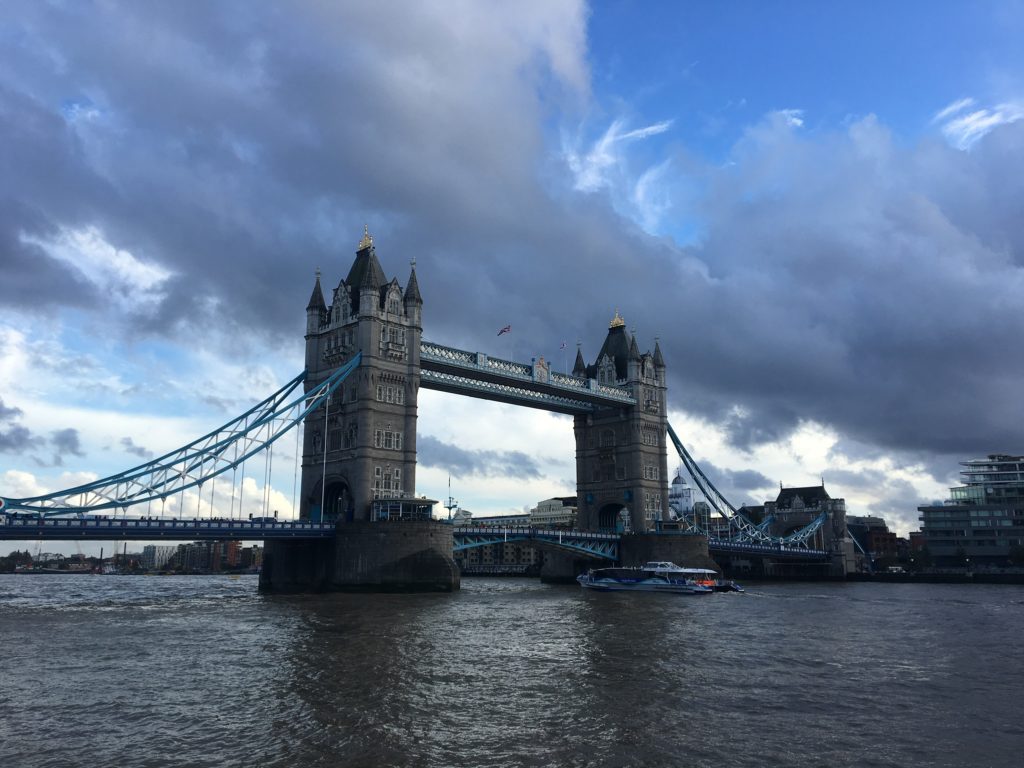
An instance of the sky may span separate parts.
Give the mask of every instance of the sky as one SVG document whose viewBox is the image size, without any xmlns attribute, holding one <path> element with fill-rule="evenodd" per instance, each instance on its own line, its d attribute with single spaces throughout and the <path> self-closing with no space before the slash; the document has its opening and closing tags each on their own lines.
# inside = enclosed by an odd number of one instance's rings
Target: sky
<svg viewBox="0 0 1024 768">
<path fill-rule="evenodd" d="M 426 340 L 521 361 L 541 356 L 570 369 L 577 344 L 591 363 L 617 310 L 646 351 L 659 342 L 667 364 L 670 420 L 694 457 L 735 505 L 773 499 L 780 486 L 824 485 L 852 514 L 881 515 L 901 535 L 918 528 L 916 505 L 945 498 L 962 460 L 996 452 L 1023 453 L 1024 276 L 1024 4 L 1017 2 L 396 2 L 13 2 L 0 19 L 0 496 L 14 498 L 52 491 L 123 470 L 209 432 L 272 392 L 302 369 L 305 306 L 318 268 L 330 286 L 346 274 L 366 225 L 386 274 L 404 284 L 415 259 Z M 458 502 L 477 515 L 521 512 L 545 498 L 575 493 L 573 422 L 563 416 L 422 390 L 419 411 L 417 492 Z M 266 495 L 287 515 L 292 505 L 292 472 L 279 469 Z M 252 500 L 265 496 L 261 471 L 245 479 Z"/>
</svg>

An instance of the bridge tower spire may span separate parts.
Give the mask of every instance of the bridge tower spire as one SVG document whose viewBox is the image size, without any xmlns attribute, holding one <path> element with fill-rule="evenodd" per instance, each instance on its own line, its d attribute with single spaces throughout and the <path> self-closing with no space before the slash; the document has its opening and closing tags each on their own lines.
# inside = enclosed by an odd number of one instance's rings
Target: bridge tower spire
<svg viewBox="0 0 1024 768">
<path fill-rule="evenodd" d="M 307 415 L 304 433 L 300 517 L 316 520 L 334 519 L 342 523 L 372 520 L 374 500 L 413 498 L 415 487 L 417 406 L 422 303 L 414 273 L 404 294 L 396 279 L 388 281 L 377 257 L 373 240 L 366 228 L 348 273 L 333 292 L 330 308 L 319 298 L 319 275 L 306 322 L 318 321 L 315 328 L 306 328 L 306 387 L 312 389 L 360 351 L 363 357 L 359 368 L 325 405 Z"/>
<path fill-rule="evenodd" d="M 667 391 L 664 360 L 656 343 L 655 353 L 640 353 L 635 333 L 627 331 L 625 321 L 616 309 L 604 342 L 593 363 L 586 366 L 579 351 L 573 374 L 592 379 L 592 386 L 614 386 L 628 388 L 636 405 L 603 407 L 590 414 L 574 416 L 577 462 L 578 525 L 587 530 L 627 529 L 637 533 L 654 530 L 668 518 L 667 424 Z"/>
</svg>

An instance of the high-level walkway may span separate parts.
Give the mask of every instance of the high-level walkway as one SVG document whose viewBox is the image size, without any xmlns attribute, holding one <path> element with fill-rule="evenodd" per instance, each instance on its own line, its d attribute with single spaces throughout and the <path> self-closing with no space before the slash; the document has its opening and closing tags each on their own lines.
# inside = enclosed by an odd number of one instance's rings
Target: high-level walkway
<svg viewBox="0 0 1024 768">
<path fill-rule="evenodd" d="M 548 365 L 532 365 L 503 360 L 480 352 L 470 352 L 422 340 L 420 349 L 421 387 L 573 415 L 591 413 L 598 407 L 631 406 L 637 404 L 628 389 L 601 384 L 596 381 L 551 371 Z"/>
</svg>

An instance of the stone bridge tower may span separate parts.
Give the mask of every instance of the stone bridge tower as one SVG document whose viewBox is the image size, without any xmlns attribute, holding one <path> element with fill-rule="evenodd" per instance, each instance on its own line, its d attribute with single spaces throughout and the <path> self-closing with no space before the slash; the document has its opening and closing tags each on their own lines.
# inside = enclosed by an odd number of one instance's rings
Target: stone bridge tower
<svg viewBox="0 0 1024 768">
<path fill-rule="evenodd" d="M 303 519 L 334 519 L 342 523 L 369 520 L 374 499 L 412 498 L 415 488 L 417 398 L 420 380 L 421 300 L 414 264 L 404 292 L 395 277 L 388 282 L 376 256 L 373 240 L 366 231 L 357 249 L 356 257 L 347 275 L 332 291 L 330 306 L 325 303 L 318 273 L 307 311 L 305 366 L 308 392 L 360 351 L 363 360 L 336 391 L 327 405 L 308 414 L 304 427 L 300 515 Z"/>
<path fill-rule="evenodd" d="M 629 530 L 638 534 L 655 530 L 668 516 L 667 429 L 666 370 L 660 347 L 656 341 L 653 353 L 640 354 L 635 336 L 626 330 L 625 323 L 616 310 L 605 340 L 593 364 L 587 366 L 579 349 L 573 372 L 575 376 L 596 379 L 597 383 L 628 388 L 636 402 L 636 406 L 603 408 L 592 414 L 576 416 L 573 423 L 576 441 L 578 527 L 586 530 Z"/>
</svg>

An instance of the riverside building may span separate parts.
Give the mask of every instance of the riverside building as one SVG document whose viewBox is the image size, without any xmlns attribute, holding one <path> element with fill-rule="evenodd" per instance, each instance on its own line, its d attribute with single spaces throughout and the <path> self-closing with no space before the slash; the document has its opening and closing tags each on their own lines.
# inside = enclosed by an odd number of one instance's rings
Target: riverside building
<svg viewBox="0 0 1024 768">
<path fill-rule="evenodd" d="M 936 566 L 1005 566 L 1011 564 L 1011 554 L 1018 554 L 1024 545 L 1024 456 L 992 454 L 983 459 L 973 459 L 959 463 L 963 468 L 960 473 L 964 485 L 950 489 L 950 497 L 944 504 L 919 506 L 922 533 L 925 544 Z"/>
</svg>

